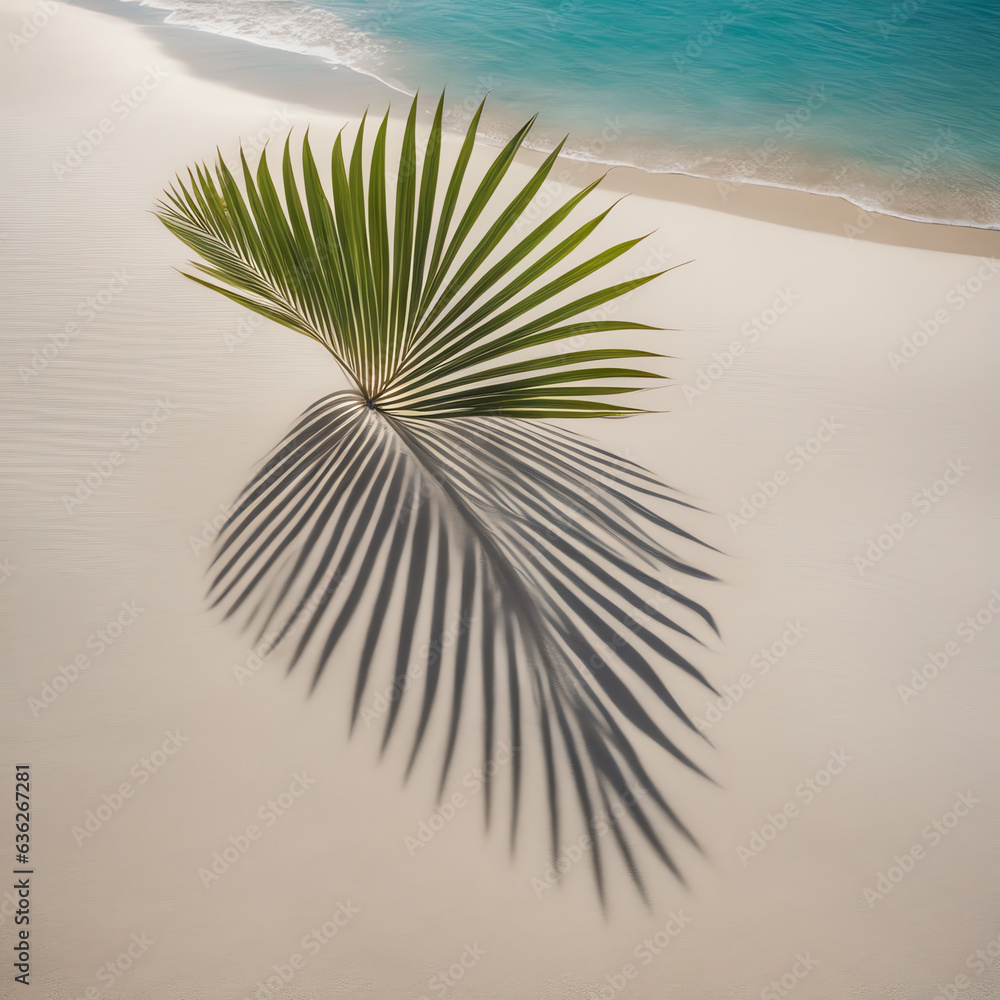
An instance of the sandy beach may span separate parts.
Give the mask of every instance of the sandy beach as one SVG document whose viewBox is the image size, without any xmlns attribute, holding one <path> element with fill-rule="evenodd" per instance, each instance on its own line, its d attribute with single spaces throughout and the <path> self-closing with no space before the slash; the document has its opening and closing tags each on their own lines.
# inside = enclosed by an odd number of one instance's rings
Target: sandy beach
<svg viewBox="0 0 1000 1000">
<path fill-rule="evenodd" d="M 259 658 L 246 635 L 205 607 L 206 540 L 257 464 L 310 403 L 348 383 L 320 347 L 180 277 L 190 255 L 151 213 L 164 187 L 190 164 L 299 141 L 305 129 L 323 151 L 369 107 L 402 116 L 409 100 L 369 77 L 276 50 L 161 23 L 163 13 L 135 7 L 127 20 L 84 5 L 3 0 L 0 78 L 3 112 L 0 561 L 4 767 L 30 762 L 33 779 L 32 988 L 19 989 L 5 960 L 0 995 L 122 1000 L 370 997 L 739 1000 L 791 995 L 802 1000 L 988 1000 L 1000 992 L 998 881 L 1000 653 L 996 436 L 1000 405 L 991 379 L 1000 357 L 1000 232 L 917 223 L 865 212 L 841 199 L 617 168 L 592 197 L 594 212 L 626 195 L 599 230 L 606 244 L 651 232 L 603 277 L 615 281 L 686 263 L 615 307 L 664 331 L 650 334 L 666 383 L 641 398 L 654 414 L 572 427 L 647 467 L 704 509 L 686 512 L 682 525 L 721 551 L 698 557 L 722 581 L 685 584 L 718 620 L 722 639 L 689 650 L 723 696 L 683 683 L 675 692 L 714 746 L 689 733 L 684 744 L 718 785 L 651 754 L 648 760 L 706 853 L 675 844 L 689 887 L 649 866 L 650 910 L 622 880 L 602 917 L 572 827 L 563 832 L 568 870 L 558 888 L 547 880 L 542 808 L 526 805 L 526 833 L 513 860 L 497 830 L 485 836 L 473 774 L 478 743 L 465 732 L 451 782 L 461 801 L 418 850 L 412 840 L 438 814 L 431 767 L 402 782 L 403 751 L 379 756 L 375 728 L 346 736 L 351 669 L 330 669 L 312 698 L 304 672 L 286 677 L 280 654 Z M 580 190 L 601 167 L 562 159 L 538 211 Z M 0 940 L 9 959 L 15 939 L 13 890 L 0 889 Z M 523 183 L 541 154 L 523 153 L 508 183 Z M 0 824 L 12 830 L 14 806 L 6 794 Z"/>
</svg>

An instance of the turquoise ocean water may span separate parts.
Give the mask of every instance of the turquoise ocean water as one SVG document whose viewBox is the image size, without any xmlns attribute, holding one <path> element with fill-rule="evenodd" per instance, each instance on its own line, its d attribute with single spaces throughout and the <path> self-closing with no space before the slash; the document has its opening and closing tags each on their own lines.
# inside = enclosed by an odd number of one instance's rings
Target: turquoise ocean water
<svg viewBox="0 0 1000 1000">
<path fill-rule="evenodd" d="M 492 91 L 492 114 L 506 125 L 540 112 L 534 143 L 542 149 L 569 131 L 573 155 L 663 172 L 676 171 L 732 182 L 755 182 L 846 196 L 861 207 L 913 218 L 1000 227 L 1000 4 L 995 0 L 691 0 L 494 0 L 311 0 L 153 0 L 153 5 L 171 10 L 170 21 L 327 58 L 381 78 L 401 90 L 431 95 L 447 83 L 457 125 L 486 91 Z"/>
</svg>

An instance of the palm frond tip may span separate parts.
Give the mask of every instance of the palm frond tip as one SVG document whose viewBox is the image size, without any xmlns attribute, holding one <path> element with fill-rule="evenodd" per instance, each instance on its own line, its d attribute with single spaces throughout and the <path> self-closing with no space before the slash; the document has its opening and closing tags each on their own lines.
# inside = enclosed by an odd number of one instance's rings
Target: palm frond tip
<svg viewBox="0 0 1000 1000">
<path fill-rule="evenodd" d="M 218 541 L 209 596 L 230 615 L 242 613 L 259 633 L 292 640 L 291 667 L 307 654 L 314 660 L 314 686 L 353 620 L 364 628 L 351 709 L 352 729 L 381 663 L 399 692 L 384 715 L 383 749 L 398 727 L 410 662 L 422 636 L 442 651 L 427 659 L 406 772 L 410 771 L 436 719 L 445 741 L 438 787 L 446 786 L 475 670 L 482 712 L 481 750 L 486 763 L 505 739 L 511 748 L 511 845 L 520 813 L 522 763 L 534 736 L 543 766 L 552 856 L 557 854 L 567 785 L 587 826 L 605 821 L 634 885 L 646 893 L 623 819 L 679 878 L 679 871 L 652 821 L 657 812 L 691 844 L 692 838 L 644 768 L 628 728 L 701 774 L 699 766 L 664 729 L 671 717 L 686 730 L 696 729 L 661 677 L 660 661 L 711 687 L 675 644 L 698 641 L 690 628 L 716 629 L 710 613 L 663 576 L 712 578 L 663 546 L 658 534 L 698 541 L 653 508 L 664 503 L 686 505 L 635 464 L 536 418 L 618 416 L 642 411 L 591 397 L 625 395 L 660 377 L 645 370 L 605 363 L 660 355 L 626 347 L 549 352 L 537 350 L 584 334 L 654 329 L 628 320 L 589 320 L 585 314 L 659 276 L 658 272 L 582 293 L 576 287 L 636 245 L 632 239 L 580 260 L 577 250 L 607 215 L 607 210 L 558 238 L 555 234 L 597 182 L 576 194 L 520 239 L 514 232 L 554 166 L 557 147 L 512 199 L 490 209 L 532 122 L 519 129 L 474 185 L 466 179 L 483 106 L 479 105 L 449 174 L 442 166 L 443 94 L 418 164 L 414 99 L 403 132 L 393 199 L 387 183 L 388 112 L 380 123 L 365 168 L 365 119 L 348 153 L 340 135 L 333 144 L 327 194 L 306 133 L 296 176 L 289 139 L 282 154 L 280 195 L 263 154 L 254 173 L 240 151 L 241 186 L 221 157 L 214 171 L 200 165 L 170 188 L 156 210 L 164 225 L 203 258 L 189 278 L 324 345 L 354 385 L 313 405 L 247 487 Z M 603 847 L 595 836 L 590 861 L 602 902 L 605 885 Z M 464 624 L 446 653 L 439 641 L 454 620 Z M 484 804 L 489 821 L 493 793 L 487 782 Z"/>
</svg>

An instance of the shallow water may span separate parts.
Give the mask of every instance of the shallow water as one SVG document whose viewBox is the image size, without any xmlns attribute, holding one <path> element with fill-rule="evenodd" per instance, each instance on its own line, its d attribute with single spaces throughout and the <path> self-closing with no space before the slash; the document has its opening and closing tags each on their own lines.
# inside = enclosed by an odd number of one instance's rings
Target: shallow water
<svg viewBox="0 0 1000 1000">
<path fill-rule="evenodd" d="M 155 0 L 154 6 L 171 10 L 170 21 L 295 51 L 311 53 L 368 72 L 404 90 L 432 92 L 446 83 L 459 103 L 455 119 L 466 118 L 486 91 L 494 94 L 494 111 L 513 121 L 540 111 L 536 143 L 544 146 L 571 130 L 570 150 L 580 157 L 737 181 L 748 181 L 842 195 L 863 207 L 906 217 L 995 227 L 1000 224 L 1000 166 L 996 130 L 1000 114 L 1000 77 L 994 66 L 1000 46 L 1000 8 L 982 0 L 957 2 L 839 0 L 817 6 L 804 0 L 700 0 L 686 3 L 595 0 L 520 0 L 499 5 L 439 0 L 370 3 L 363 0 L 322 0 L 308 4 L 276 0 Z"/>
</svg>

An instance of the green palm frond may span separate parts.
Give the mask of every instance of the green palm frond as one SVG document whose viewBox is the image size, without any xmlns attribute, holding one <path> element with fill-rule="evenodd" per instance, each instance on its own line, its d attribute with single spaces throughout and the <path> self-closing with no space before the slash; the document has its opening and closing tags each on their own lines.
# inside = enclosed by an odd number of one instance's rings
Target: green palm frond
<svg viewBox="0 0 1000 1000">
<path fill-rule="evenodd" d="M 397 173 L 394 210 L 390 211 L 386 170 L 387 113 L 376 134 L 366 175 L 364 164 L 364 118 L 348 158 L 339 135 L 332 149 L 329 198 L 306 135 L 302 144 L 300 179 L 295 176 L 289 137 L 281 160 L 283 205 L 264 152 L 254 174 L 241 151 L 243 190 L 221 157 L 214 172 L 201 165 L 170 189 L 157 211 L 164 224 L 208 263 L 196 265 L 206 277 L 188 276 L 245 306 L 318 341 L 331 352 L 370 406 L 393 414 L 438 417 L 483 414 L 517 416 L 578 417 L 641 412 L 634 408 L 588 398 L 634 392 L 640 385 L 609 384 L 607 380 L 660 378 L 644 370 L 590 364 L 657 356 L 641 349 L 607 349 L 524 357 L 524 352 L 586 333 L 653 329 L 637 322 L 581 320 L 584 314 L 656 278 L 660 272 L 624 281 L 553 305 L 553 301 L 635 246 L 640 239 L 627 240 L 569 267 L 560 267 L 611 211 L 606 210 L 557 241 L 548 239 L 598 182 L 590 185 L 502 253 L 496 253 L 542 188 L 561 148 L 561 143 L 487 228 L 485 216 L 532 123 L 528 123 L 511 138 L 460 209 L 482 104 L 472 120 L 450 177 L 441 178 L 443 95 L 430 130 L 421 170 L 416 159 L 416 99 L 406 122 Z M 498 366 L 496 360 L 521 355 Z"/>
<path fill-rule="evenodd" d="M 590 277 L 636 245 L 636 238 L 589 256 L 576 252 L 608 214 L 604 211 L 575 228 L 563 225 L 596 183 L 574 195 L 521 238 L 516 234 L 560 153 L 558 146 L 517 193 L 503 201 L 497 193 L 532 123 L 521 127 L 474 184 L 467 176 L 483 106 L 474 115 L 449 174 L 442 161 L 443 94 L 418 164 L 415 98 L 403 129 L 394 196 L 389 198 L 386 114 L 366 155 L 364 119 L 349 154 L 337 136 L 326 186 L 305 135 L 298 176 L 286 141 L 279 193 L 263 154 L 254 173 L 240 151 L 242 187 L 225 163 L 197 167 L 168 191 L 157 215 L 204 260 L 190 278 L 324 345 L 355 387 L 315 403 L 252 480 L 218 540 L 210 597 L 264 635 L 296 636 L 290 663 L 314 659 L 314 687 L 353 621 L 364 630 L 351 709 L 352 729 L 376 673 L 386 673 L 396 696 L 384 720 L 383 749 L 397 728 L 410 663 L 422 638 L 439 647 L 450 622 L 464 623 L 450 649 L 428 658 L 407 767 L 408 775 L 433 724 L 442 726 L 445 746 L 438 788 L 445 789 L 473 671 L 478 671 L 483 761 L 492 760 L 504 729 L 512 749 L 510 838 L 513 846 L 520 812 L 522 764 L 534 742 L 544 771 L 552 856 L 557 854 L 567 784 L 586 824 L 604 814 L 633 883 L 646 895 L 624 818 L 679 878 L 679 871 L 652 819 L 657 812 L 687 841 L 695 841 L 651 780 L 627 731 L 629 727 L 699 774 L 702 770 L 665 731 L 665 718 L 697 731 L 661 676 L 663 663 L 711 687 L 674 644 L 699 641 L 682 620 L 716 630 L 709 611 L 672 587 L 672 573 L 712 580 L 662 544 L 660 534 L 702 544 L 655 509 L 664 504 L 687 506 L 637 465 L 536 418 L 620 416 L 643 411 L 600 399 L 641 389 L 655 373 L 606 363 L 658 355 L 627 347 L 548 353 L 550 345 L 587 333 L 654 329 L 625 320 L 589 320 L 586 313 L 658 277 L 661 272 L 591 290 Z M 591 861 L 602 902 L 605 889 L 603 848 L 595 837 Z M 487 822 L 493 798 L 487 784 Z"/>
</svg>

